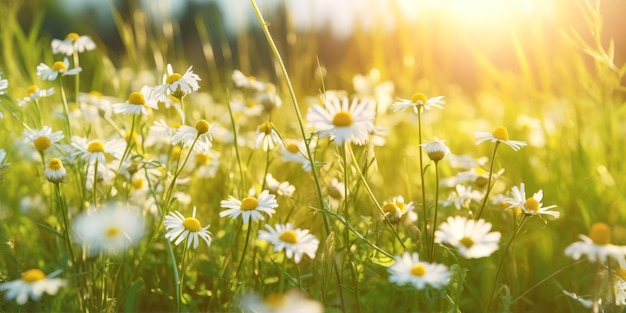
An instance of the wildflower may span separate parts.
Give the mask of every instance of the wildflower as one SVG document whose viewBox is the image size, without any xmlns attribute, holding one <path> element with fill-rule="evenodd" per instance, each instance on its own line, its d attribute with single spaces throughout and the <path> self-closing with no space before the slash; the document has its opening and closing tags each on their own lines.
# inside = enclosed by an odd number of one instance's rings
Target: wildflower
<svg viewBox="0 0 626 313">
<path fill-rule="evenodd" d="M 107 141 L 97 140 L 89 141 L 85 138 L 77 136 L 72 136 L 72 140 L 71 147 L 75 150 L 71 153 L 72 158 L 80 158 L 89 162 L 89 164 L 93 163 L 97 160 L 100 164 L 106 164 L 105 153 L 110 155 L 118 159 L 121 157 L 126 147 L 126 141 L 120 138 Z"/>
<path fill-rule="evenodd" d="M 483 199 L 483 194 L 476 190 L 472 190 L 471 186 L 456 185 L 455 189 L 443 203 L 446 206 L 453 204 L 458 211 L 462 208 L 469 208 L 471 201 L 479 201 Z"/>
<path fill-rule="evenodd" d="M 26 303 L 29 298 L 38 302 L 43 294 L 56 295 L 59 288 L 67 285 L 67 280 L 59 278 L 54 278 L 60 271 L 54 272 L 47 276 L 39 269 L 34 268 L 23 272 L 20 279 L 18 279 L 0 284 L 0 291 L 7 291 L 4 298 L 8 300 L 16 299 L 17 304 L 22 305 Z"/>
<path fill-rule="evenodd" d="M 267 213 L 270 216 L 275 213 L 275 208 L 279 206 L 274 195 L 270 194 L 268 190 L 263 190 L 259 197 L 249 196 L 241 200 L 236 199 L 235 197 L 229 196 L 228 200 L 222 200 L 220 203 L 221 207 L 228 209 L 219 213 L 220 217 L 228 216 L 234 219 L 241 215 L 244 223 L 245 224 L 252 220 L 265 220 L 261 212 Z"/>
<path fill-rule="evenodd" d="M 199 238 L 203 239 L 209 247 L 210 246 L 211 240 L 211 234 L 207 229 L 211 226 L 202 227 L 200 221 L 195 218 L 196 214 L 196 207 L 194 206 L 192 217 L 185 218 L 181 213 L 177 211 L 169 213 L 165 218 L 164 224 L 167 231 L 169 232 L 164 236 L 171 241 L 177 240 L 174 242 L 176 246 L 184 240 L 187 240 L 187 249 L 193 244 L 193 248 L 197 249 L 199 242 Z"/>
<path fill-rule="evenodd" d="M 447 267 L 444 265 L 434 263 L 420 262 L 418 253 L 414 253 L 404 252 L 402 256 L 394 256 L 395 263 L 388 268 L 390 274 L 389 281 L 395 283 L 400 286 L 407 284 L 411 284 L 417 289 L 424 289 L 427 285 L 436 288 L 441 288 L 448 284 L 450 274 Z"/>
<path fill-rule="evenodd" d="M 274 126 L 271 122 L 265 122 L 258 126 L 256 131 L 255 146 L 257 149 L 261 147 L 264 151 L 268 151 L 274 148 L 279 141 L 280 143 L 280 138 Z"/>
<path fill-rule="evenodd" d="M 199 86 L 198 81 L 201 80 L 198 75 L 192 72 L 192 66 L 189 67 L 186 72 L 182 75 L 173 71 L 171 64 L 167 64 L 167 73 L 163 79 L 163 84 L 155 87 L 154 91 L 158 101 L 165 102 L 170 94 L 176 98 L 181 99 L 186 95 L 198 90 Z"/>
<path fill-rule="evenodd" d="M 331 182 L 327 187 L 327 192 L 330 201 L 331 207 L 335 207 L 339 205 L 339 202 L 343 200 L 345 196 L 345 184 L 341 182 L 339 182 L 336 178 L 332 178 Z"/>
<path fill-rule="evenodd" d="M 97 47 L 94 42 L 89 36 L 82 35 L 84 36 L 77 35 L 79 34 L 72 32 L 66 36 L 65 40 L 53 39 L 51 45 L 52 50 L 53 54 L 61 53 L 70 56 L 77 52 L 80 53 L 93 50 Z"/>
<path fill-rule="evenodd" d="M 411 223 L 417 221 L 417 215 L 414 211 L 415 207 L 413 202 L 405 203 L 403 196 L 396 196 L 389 202 L 385 202 L 382 207 L 383 212 L 386 214 L 388 219 L 393 223 L 399 222 L 402 218 L 406 219 L 408 223 Z"/>
<path fill-rule="evenodd" d="M 269 225 L 265 225 L 266 230 L 259 230 L 258 237 L 261 240 L 266 240 L 273 244 L 275 251 L 285 250 L 286 255 L 289 259 L 293 258 L 296 264 L 300 262 L 304 254 L 308 255 L 311 259 L 315 258 L 315 254 L 319 244 L 319 240 L 309 232 L 309 230 L 294 229 L 291 223 L 285 224 L 276 224 L 274 229 Z"/>
<path fill-rule="evenodd" d="M 32 130 L 26 130 L 22 133 L 26 138 L 24 142 L 33 143 L 36 149 L 41 152 L 45 151 L 51 147 L 55 143 L 59 141 L 64 138 L 62 131 L 52 132 L 52 128 L 49 126 L 44 126 L 41 130 L 36 129 Z"/>
<path fill-rule="evenodd" d="M 133 246 L 143 237 L 145 221 L 140 214 L 140 209 L 136 207 L 125 207 L 114 205 L 110 203 L 103 208 L 94 211 L 93 208 L 81 214 L 74 220 L 73 229 L 75 240 L 80 244 L 85 245 L 89 254 L 96 254 L 101 252 L 112 253 L 122 252 Z"/>
<path fill-rule="evenodd" d="M 215 177 L 219 168 L 220 164 L 220 153 L 211 149 L 206 152 L 199 151 L 194 154 L 194 161 L 193 165 L 195 169 L 194 171 L 196 175 L 200 177 L 211 178 Z"/>
<path fill-rule="evenodd" d="M 306 144 L 303 140 L 298 141 L 294 140 L 286 140 L 285 144 L 281 146 L 281 157 L 284 161 L 300 163 L 304 171 L 309 172 L 311 171 L 311 163 L 306 155 Z M 315 146 L 315 143 L 311 142 L 308 147 L 312 150 Z"/>
<path fill-rule="evenodd" d="M 8 80 L 6 79 L 2 79 L 1 74 L 2 76 L 2 72 L 0 72 L 0 95 L 4 95 L 5 93 L 5 91 L 8 87 Z"/>
<path fill-rule="evenodd" d="M 63 62 L 59 61 L 55 62 L 51 67 L 41 62 L 37 67 L 37 77 L 38 77 L 44 80 L 48 80 L 52 81 L 56 79 L 60 73 L 62 77 L 63 76 L 70 75 L 75 75 L 83 70 L 81 67 L 76 67 L 72 69 L 68 69 L 69 65 L 68 59 L 64 58 Z"/>
<path fill-rule="evenodd" d="M 255 293 L 249 293 L 244 296 L 239 306 L 242 311 L 246 313 L 289 313 L 293 312 L 304 313 L 321 313 L 325 311 L 322 304 L 315 300 L 309 299 L 300 291 L 296 289 L 292 289 L 283 295 L 277 294 L 272 294 L 263 299 Z"/>
<path fill-rule="evenodd" d="M 461 256 L 468 259 L 473 258 L 480 258 L 489 256 L 499 248 L 498 246 L 501 236 L 501 232 L 490 232 L 492 224 L 480 219 L 476 221 L 462 216 L 449 216 L 447 221 L 441 224 L 435 234 L 435 242 L 440 243 L 446 243 L 456 247 Z"/>
<path fill-rule="evenodd" d="M 265 178 L 266 185 L 269 191 L 274 194 L 287 197 L 292 197 L 295 190 L 295 186 L 291 185 L 288 181 L 280 182 L 273 177 L 271 173 L 268 173 Z"/>
<path fill-rule="evenodd" d="M 149 114 L 149 108 L 154 110 L 158 109 L 156 100 L 152 98 L 152 90 L 147 86 L 143 86 L 139 92 L 132 92 L 129 96 L 128 100 L 123 103 L 117 103 L 112 105 L 113 110 L 115 113 L 132 114 Z"/>
<path fill-rule="evenodd" d="M 500 126 L 495 128 L 492 132 L 474 132 L 475 137 L 480 139 L 476 143 L 477 145 L 485 141 L 497 142 L 501 142 L 509 146 L 516 151 L 520 150 L 522 147 L 527 145 L 524 141 L 511 140 L 509 139 L 508 130 L 504 127 Z"/>
<path fill-rule="evenodd" d="M 49 161 L 48 167 L 44 170 L 44 175 L 48 181 L 57 184 L 65 181 L 66 175 L 67 173 L 60 160 L 56 158 L 54 158 Z"/>
<path fill-rule="evenodd" d="M 241 87 L 251 89 L 258 91 L 263 91 L 265 88 L 265 83 L 258 81 L 255 77 L 251 76 L 247 76 L 238 70 L 234 70 L 231 76 L 231 78 L 237 87 Z"/>
<path fill-rule="evenodd" d="M 437 137 L 434 137 L 434 140 L 421 145 L 426 151 L 429 158 L 436 162 L 442 159 L 450 153 L 450 149 L 445 145 L 445 140 L 438 140 Z"/>
<path fill-rule="evenodd" d="M 193 144 L 193 151 L 202 151 L 207 152 L 212 146 L 212 132 L 215 126 L 210 124 L 205 120 L 199 120 L 194 127 L 186 126 L 181 126 L 176 133 L 172 136 L 172 144 L 175 145 L 182 142 L 183 147 L 191 147 Z"/>
<path fill-rule="evenodd" d="M 353 77 L 353 87 L 357 95 L 376 99 L 377 105 L 377 111 L 380 115 L 386 113 L 389 106 L 393 101 L 392 95 L 394 92 L 394 86 L 393 82 L 389 81 L 380 82 L 380 71 L 376 69 L 372 69 L 367 75 L 360 75 L 358 74 Z"/>
<path fill-rule="evenodd" d="M 572 257 L 574 260 L 578 260 L 582 255 L 586 255 L 593 262 L 597 261 L 605 264 L 608 258 L 612 258 L 618 262 L 620 267 L 626 268 L 626 246 L 618 246 L 611 244 L 611 229 L 606 223 L 594 223 L 590 229 L 589 236 L 586 236 L 580 233 L 579 237 L 582 241 L 575 242 L 566 247 L 565 251 L 565 255 Z"/>
<path fill-rule="evenodd" d="M 396 102 L 391 105 L 391 110 L 395 112 L 399 111 L 403 111 L 408 108 L 412 108 L 417 115 L 419 109 L 421 113 L 425 110 L 430 110 L 431 107 L 442 109 L 444 108 L 441 105 L 446 103 L 442 100 L 445 96 L 439 96 L 428 99 L 423 93 L 416 93 L 409 99 L 398 99 L 401 101 Z"/>
<path fill-rule="evenodd" d="M 36 85 L 32 85 L 28 88 L 27 93 L 28 91 L 28 96 L 23 98 L 19 98 L 17 99 L 19 108 L 20 107 L 25 107 L 29 102 L 38 100 L 40 98 L 49 96 L 53 94 L 54 94 L 55 90 L 54 88 L 45 89 L 41 89 Z"/>
<path fill-rule="evenodd" d="M 307 119 L 311 127 L 317 129 L 320 139 L 330 135 L 331 140 L 335 140 L 338 145 L 345 143 L 354 143 L 358 145 L 363 145 L 368 138 L 370 132 L 374 130 L 374 124 L 375 112 L 373 107 L 373 103 L 369 100 L 363 100 L 353 99 L 352 103 L 349 103 L 348 97 L 324 96 L 325 107 L 316 104 L 307 114 Z"/>
<path fill-rule="evenodd" d="M 526 196 L 523 183 L 521 183 L 519 189 L 516 185 L 512 189 L 513 198 L 509 198 L 505 200 L 511 205 L 506 209 L 516 207 L 520 208 L 523 213 L 527 215 L 549 215 L 559 219 L 560 212 L 553 211 L 549 211 L 549 210 L 558 206 L 554 205 L 543 207 L 541 202 L 543 197 L 543 192 L 544 191 L 540 190 L 534 194 L 531 198 L 526 198 Z"/>
</svg>

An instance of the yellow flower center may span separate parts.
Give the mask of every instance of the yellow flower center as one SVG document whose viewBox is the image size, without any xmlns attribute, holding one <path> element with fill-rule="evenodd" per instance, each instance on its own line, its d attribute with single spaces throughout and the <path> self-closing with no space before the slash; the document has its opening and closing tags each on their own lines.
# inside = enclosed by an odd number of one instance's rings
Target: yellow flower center
<svg viewBox="0 0 626 313">
<path fill-rule="evenodd" d="M 531 197 L 525 201 L 524 206 L 525 207 L 527 211 L 532 211 L 537 212 L 539 208 L 539 202 L 535 199 Z"/>
<path fill-rule="evenodd" d="M 40 136 L 42 137 L 37 137 L 34 141 L 34 145 L 37 150 L 40 151 L 44 151 L 48 149 L 51 145 L 51 143 L 50 139 L 44 136 Z"/>
<path fill-rule="evenodd" d="M 464 237 L 458 241 L 467 248 L 471 248 L 474 244 L 474 242 L 471 238 L 467 237 Z"/>
<path fill-rule="evenodd" d="M 131 184 L 134 189 L 138 190 L 142 188 L 144 184 L 144 180 L 140 178 L 136 178 L 138 179 L 134 179 Z"/>
<path fill-rule="evenodd" d="M 143 94 L 139 92 L 132 92 L 129 97 L 128 99 L 128 103 L 134 105 L 145 105 L 145 98 Z"/>
<path fill-rule="evenodd" d="M 36 93 L 38 89 L 39 89 L 37 85 L 31 85 L 28 89 L 27 91 L 29 95 L 32 94 Z"/>
<path fill-rule="evenodd" d="M 332 185 L 328 187 L 328 195 L 332 198 L 338 200 L 342 199 L 343 197 L 342 190 Z"/>
<path fill-rule="evenodd" d="M 259 132 L 265 133 L 266 135 L 270 135 L 273 128 L 273 124 L 269 122 L 264 122 L 266 123 L 262 123 L 259 127 Z"/>
<path fill-rule="evenodd" d="M 240 210 L 244 211 L 248 211 L 256 209 L 258 205 L 259 204 L 257 199 L 253 197 L 245 197 L 241 202 Z"/>
<path fill-rule="evenodd" d="M 197 232 L 201 230 L 201 225 L 198 219 L 192 217 L 188 217 L 182 223 L 186 230 L 188 230 L 192 232 Z"/>
<path fill-rule="evenodd" d="M 178 73 L 173 73 L 166 78 L 166 82 L 167 84 L 171 84 L 177 81 L 182 78 L 182 77 L 183 76 Z"/>
<path fill-rule="evenodd" d="M 353 123 L 353 119 L 351 113 L 343 110 L 342 110 L 335 114 L 335 115 L 332 122 L 334 126 L 341 127 L 345 127 L 349 126 Z"/>
<path fill-rule="evenodd" d="M 105 236 L 111 238 L 119 236 L 122 232 L 119 228 L 115 226 L 112 226 L 108 228 L 105 233 Z"/>
<path fill-rule="evenodd" d="M 395 215 L 399 208 L 393 203 L 385 203 L 382 207 L 383 212 L 388 213 L 391 215 Z"/>
<path fill-rule="evenodd" d="M 420 263 L 413 266 L 410 271 L 411 274 L 418 277 L 424 276 L 426 273 L 426 269 L 423 264 Z"/>
<path fill-rule="evenodd" d="M 172 157 L 175 159 L 177 159 L 180 155 L 182 151 L 182 148 L 179 146 L 174 146 L 172 149 Z"/>
<path fill-rule="evenodd" d="M 45 275 L 41 270 L 37 269 L 31 269 L 22 273 L 22 278 L 21 278 L 24 282 L 31 283 L 45 279 Z"/>
<path fill-rule="evenodd" d="M 89 95 L 98 99 L 103 99 L 104 96 L 101 92 L 97 91 L 91 91 L 90 90 Z"/>
<path fill-rule="evenodd" d="M 271 294 L 265 298 L 264 301 L 269 307 L 274 308 L 280 308 L 282 305 L 284 301 L 284 299 L 283 295 L 277 294 Z"/>
<path fill-rule="evenodd" d="M 50 160 L 48 165 L 48 169 L 55 171 L 57 171 L 63 168 L 62 163 L 59 159 L 55 158 L 54 158 Z"/>
<path fill-rule="evenodd" d="M 625 279 L 626 279 L 626 269 L 619 267 L 618 267 L 616 271 L 616 273 L 620 278 Z"/>
<path fill-rule="evenodd" d="M 74 32 L 70 32 L 65 38 L 67 40 L 76 40 L 80 37 L 79 36 L 78 34 Z"/>
<path fill-rule="evenodd" d="M 299 152 L 299 148 L 297 144 L 292 143 L 288 143 L 290 144 L 287 144 L 286 148 L 290 153 L 294 153 L 294 154 Z"/>
<path fill-rule="evenodd" d="M 298 239 L 297 235 L 295 231 L 288 229 L 290 230 L 285 230 L 279 237 L 280 240 L 287 243 L 294 244 L 298 243 Z"/>
<path fill-rule="evenodd" d="M 52 69 L 53 70 L 57 72 L 65 72 L 67 68 L 66 67 L 65 63 L 61 61 L 58 61 L 53 64 Z"/>
<path fill-rule="evenodd" d="M 499 126 L 492 131 L 492 135 L 497 139 L 502 141 L 506 141 L 510 139 L 509 138 L 508 132 L 506 128 L 502 126 Z"/>
<path fill-rule="evenodd" d="M 196 166 L 201 166 L 207 164 L 210 160 L 211 159 L 209 155 L 201 152 L 197 152 L 199 153 L 196 153 L 195 160 Z"/>
<path fill-rule="evenodd" d="M 171 125 L 170 123 L 170 128 L 177 129 L 178 129 L 182 126 L 181 125 L 180 123 L 172 123 Z"/>
<path fill-rule="evenodd" d="M 100 141 L 93 141 L 88 144 L 87 151 L 91 153 L 100 153 L 104 152 L 104 144 Z"/>
<path fill-rule="evenodd" d="M 427 97 L 422 93 L 416 93 L 411 97 L 411 101 L 412 103 L 421 104 L 425 104 L 427 101 Z"/>
<path fill-rule="evenodd" d="M 198 135 L 200 135 L 208 133 L 210 129 L 210 124 L 205 120 L 200 120 L 197 122 L 195 127 L 198 133 Z"/>
<path fill-rule="evenodd" d="M 601 245 L 605 245 L 610 244 L 611 240 L 611 231 L 610 227 L 606 224 L 604 223 L 596 223 L 591 226 L 591 227 L 589 236 L 595 244 Z"/>
<path fill-rule="evenodd" d="M 404 202 L 400 202 L 396 201 L 394 204 L 399 208 L 402 213 L 404 213 L 406 210 L 406 206 Z"/>
</svg>

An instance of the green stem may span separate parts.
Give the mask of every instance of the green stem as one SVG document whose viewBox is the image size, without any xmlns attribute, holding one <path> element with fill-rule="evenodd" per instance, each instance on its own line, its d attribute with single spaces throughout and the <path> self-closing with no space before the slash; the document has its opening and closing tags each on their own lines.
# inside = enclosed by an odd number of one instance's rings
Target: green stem
<svg viewBox="0 0 626 313">
<path fill-rule="evenodd" d="M 44 124 L 43 125 L 43 120 L 41 111 L 40 106 L 38 99 L 35 99 L 34 102 L 35 107 L 38 117 L 40 127 L 43 128 Z"/>
<path fill-rule="evenodd" d="M 424 176 L 422 142 L 422 122 L 421 113 L 422 109 L 420 105 L 417 109 L 418 121 L 418 136 L 419 158 L 419 163 L 421 186 L 422 199 L 423 217 L 423 232 L 422 230 L 423 238 L 423 242 L 426 244 L 425 248 L 427 252 L 429 248 L 428 233 L 428 212 L 426 203 L 425 181 Z"/>
<path fill-rule="evenodd" d="M 493 175 L 493 168 L 494 166 L 497 149 L 499 145 L 500 141 L 496 141 L 492 155 L 487 185 L 487 189 L 480 208 L 479 209 L 477 215 L 475 216 L 475 220 L 478 220 L 482 214 L 483 211 L 486 205 L 487 200 L 491 190 L 493 186 L 491 184 L 492 179 Z"/>
<path fill-rule="evenodd" d="M 179 273 L 174 252 L 170 241 L 168 239 L 166 242 L 169 257 L 172 262 L 172 268 L 174 273 L 174 277 L 176 286 L 176 291 L 175 296 L 176 294 L 177 311 L 181 313 L 181 301 L 180 294 L 178 291 L 178 284 L 180 281 Z"/>
<path fill-rule="evenodd" d="M 180 270 L 179 274 L 177 278 L 177 291 L 178 295 L 177 298 L 177 302 L 178 312 L 182 312 L 182 300 L 184 284 L 183 283 L 185 275 L 186 257 L 188 251 L 188 247 L 185 243 L 183 250 L 183 251 Z M 186 239 L 189 240 L 189 238 Z"/>
<path fill-rule="evenodd" d="M 72 262 L 72 266 L 77 267 L 77 263 L 69 233 L 70 231 L 70 225 L 68 219 L 68 213 L 66 207 L 59 184 L 55 182 L 55 192 L 57 200 L 58 205 L 61 210 L 61 214 L 63 219 L 64 237 L 66 245 L 70 255 L 70 261 Z M 78 297 L 79 307 L 81 312 L 84 312 L 84 308 L 83 297 L 81 292 L 81 288 L 75 288 L 79 295 Z M 79 281 L 83 281 L 80 278 Z"/>
<path fill-rule="evenodd" d="M 594 313 L 598 313 L 600 312 L 599 303 L 598 303 L 600 295 L 600 284 L 603 267 L 602 263 L 597 261 L 596 262 L 596 269 L 594 277 L 593 287 L 592 298 L 592 312 Z"/>
<path fill-rule="evenodd" d="M 97 189 L 96 191 L 97 185 L 97 177 L 99 161 L 96 157 L 96 159 L 94 165 L 93 179 L 92 192 L 92 200 L 94 209 L 97 208 Z"/>
<path fill-rule="evenodd" d="M 228 108 L 231 125 L 233 132 L 233 141 L 238 167 L 240 175 L 240 183 L 241 185 L 240 196 L 244 194 L 245 192 L 244 180 L 243 169 L 239 151 L 238 138 L 237 133 L 236 126 L 230 102 L 230 95 L 228 95 L 228 99 L 229 99 L 227 107 Z"/>
<path fill-rule="evenodd" d="M 248 221 L 248 227 L 244 245 L 243 248 L 242 254 L 237 268 L 236 275 L 234 276 L 238 277 L 243 264 L 246 253 L 246 252 L 248 245 L 252 227 L 252 221 Z"/>
<path fill-rule="evenodd" d="M 78 108 L 80 108 L 79 93 L 80 76 L 80 72 L 77 72 L 75 76 L 75 101 Z M 74 68 L 80 67 L 79 66 L 79 61 L 78 52 L 74 50 L 73 58 L 74 64 Z"/>
<path fill-rule="evenodd" d="M 72 137 L 71 127 L 70 123 L 69 108 L 66 95 L 63 86 L 63 81 L 61 76 L 59 79 L 59 87 L 61 95 L 63 105 L 66 124 L 66 126 L 68 133 L 68 138 Z"/>
<path fill-rule="evenodd" d="M 435 235 L 434 235 L 437 224 L 437 212 L 438 208 L 439 186 L 439 178 L 438 165 L 438 161 L 434 161 L 435 165 L 436 178 L 435 187 L 435 201 L 434 212 L 432 228 L 432 233 L 430 245 L 430 262 L 434 262 L 434 248 L 435 242 L 434 244 Z"/>
</svg>

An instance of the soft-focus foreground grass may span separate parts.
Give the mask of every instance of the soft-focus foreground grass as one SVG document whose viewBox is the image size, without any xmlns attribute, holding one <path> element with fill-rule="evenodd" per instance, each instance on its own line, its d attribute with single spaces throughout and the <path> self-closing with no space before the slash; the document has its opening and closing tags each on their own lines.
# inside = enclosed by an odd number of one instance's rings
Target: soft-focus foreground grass
<svg viewBox="0 0 626 313">
<path fill-rule="evenodd" d="M 449 84 L 442 74 L 428 64 L 446 64 L 427 23 L 418 23 L 421 43 L 416 44 L 413 32 L 400 26 L 393 37 L 377 32 L 366 35 L 356 31 L 346 63 L 324 73 L 324 88 L 352 90 L 351 77 L 375 68 L 382 78 L 395 83 L 394 97 L 406 98 L 417 92 L 447 97 L 444 111 L 431 110 L 423 126 L 423 139 L 442 138 L 456 155 L 490 156 L 492 145 L 475 145 L 474 131 L 489 131 L 499 125 L 507 126 L 512 138 L 529 142 L 529 146 L 517 152 L 501 146 L 495 167 L 507 169 L 493 192 L 502 192 L 524 181 L 530 193 L 543 188 L 545 205 L 557 204 L 562 217 L 545 223 L 540 218 L 530 221 L 508 250 L 498 285 L 506 284 L 511 298 L 496 298 L 494 308 L 508 302 L 514 312 L 578 311 L 581 307 L 562 293 L 563 289 L 590 296 L 595 268 L 591 263 L 582 263 L 560 270 L 573 263 L 562 251 L 595 221 L 613 225 L 613 242 L 626 245 L 625 176 L 624 153 L 626 113 L 623 80 L 625 67 L 612 61 L 615 48 L 602 34 L 602 18 L 592 5 L 576 0 L 585 27 L 575 32 L 566 25 L 557 25 L 562 32 L 553 43 L 542 40 L 540 27 L 533 32 L 537 40 L 529 44 L 513 32 L 502 44 L 513 50 L 515 66 L 501 67 L 460 37 L 466 58 L 478 68 L 472 91 Z M 309 229 L 322 241 L 315 260 L 305 259 L 298 267 L 274 253 L 270 261 L 263 246 L 252 245 L 239 276 L 235 275 L 246 231 L 239 222 L 219 217 L 219 202 L 230 195 L 241 196 L 251 187 L 260 187 L 268 159 L 263 151 L 240 146 L 244 173 L 242 182 L 232 144 L 215 143 L 222 156 L 217 176 L 210 179 L 194 177 L 179 190 L 192 196 L 192 205 L 172 207 L 188 216 L 194 204 L 203 225 L 211 223 L 212 245 L 193 251 L 185 278 L 184 311 L 234 311 L 241 296 L 252 289 L 263 295 L 298 287 L 294 275 L 301 275 L 302 289 L 309 297 L 322 301 L 328 311 L 390 312 L 433 308 L 423 304 L 439 296 L 389 284 L 386 266 L 390 262 L 350 232 L 334 217 L 329 215 L 332 233 L 326 234 L 311 175 L 273 155 L 268 171 L 297 187 L 294 199 L 279 199 L 280 207 L 267 223 L 292 222 L 298 227 Z M 192 65 L 202 79 L 200 93 L 184 99 L 189 123 L 203 118 L 229 128 L 226 104 L 236 88 L 229 78 L 234 68 L 276 84 L 284 104 L 272 113 L 272 121 L 286 138 L 300 138 L 294 111 L 284 80 L 261 33 L 255 28 L 237 38 L 234 50 L 217 22 L 199 13 L 194 19 L 195 29 L 183 31 L 173 22 L 156 31 L 145 23 L 145 14 L 137 9 L 129 18 L 115 17 L 124 50 L 114 55 L 96 39 L 98 50 L 81 55 L 81 92 L 96 90 L 124 101 L 130 92 L 138 90 L 138 81 L 159 84 L 167 62 L 179 69 Z M 4 169 L 0 192 L 0 278 L 11 279 L 27 268 L 39 267 L 47 273 L 63 267 L 70 286 L 40 302 L 21 306 L 0 301 L 1 311 L 78 311 L 77 286 L 85 286 L 82 276 L 94 281 L 103 273 L 79 272 L 68 267 L 64 241 L 52 232 L 60 226 L 51 184 L 44 179 L 42 164 L 20 151 L 24 127 L 6 112 L 0 123 L 0 147 L 9 152 L 10 167 Z M 106 257 L 107 267 L 122 274 L 108 277 L 106 306 L 97 301 L 87 301 L 89 311 L 176 311 L 174 276 L 163 235 L 146 247 L 147 239 L 123 256 Z M 409 201 L 421 204 L 416 122 L 402 114 L 385 113 L 383 117 L 391 125 L 385 146 L 375 147 L 376 165 L 364 171 L 379 203 L 401 194 Z M 50 64 L 59 57 L 50 54 L 50 35 L 41 30 L 42 14 L 34 15 L 32 26 L 23 27 L 16 22 L 18 4 L 2 3 L 0 70 L 9 81 L 8 95 L 21 98 L 30 84 L 55 85 L 37 80 L 34 70 L 39 62 Z M 270 28 L 282 54 L 304 113 L 323 86 L 319 76 L 326 62 L 317 52 L 329 48 L 313 34 L 297 32 L 273 20 Z M 456 259 L 442 249 L 436 249 L 436 260 L 469 269 L 463 287 L 453 299 L 459 309 L 470 313 L 485 310 L 493 284 L 495 268 L 514 229 L 506 215 L 493 205 L 483 215 L 503 236 L 499 251 L 487 259 L 471 260 Z M 349 222 L 372 243 L 395 256 L 403 252 L 360 183 L 356 172 L 350 174 Z M 344 176 L 340 150 L 323 138 L 317 155 L 327 163 L 318 172 L 323 182 Z M 42 102 L 45 124 L 64 130 L 63 120 L 51 115 L 60 105 L 58 93 Z M 73 190 L 81 173 L 73 173 L 64 186 L 69 207 L 79 207 L 91 199 Z M 82 125 L 78 118 L 74 127 L 78 135 L 87 137 L 90 133 L 114 135 L 109 126 Z M 414 227 L 398 228 L 410 251 L 422 251 Z M 253 132 L 268 116 L 235 123 L 239 135 Z M 432 167 L 426 170 L 427 204 L 434 201 L 434 175 Z M 175 112 L 161 108 L 149 118 L 144 130 L 158 118 L 174 121 Z M 42 201 L 26 213 L 20 209 L 25 199 L 40 196 Z M 127 130 L 131 119 L 114 114 L 115 124 Z M 454 208 L 440 206 L 440 221 L 456 213 Z M 354 147 L 363 171 L 367 148 Z M 36 120 L 33 110 L 17 113 L 28 124 Z M 413 67 L 408 67 L 397 54 L 412 56 Z M 137 255 L 141 251 L 149 251 L 137 271 Z M 444 178 L 454 173 L 443 161 L 441 174 Z M 521 115 L 538 119 L 539 124 L 525 123 Z M 148 235 L 159 221 L 148 219 Z M 83 291 L 102 292 L 99 283 Z M 119 190 L 124 190 L 124 178 L 114 181 Z M 103 199 L 123 200 L 123 196 L 102 195 Z M 100 294 L 82 295 L 87 299 L 100 299 Z M 264 226 L 253 222 L 253 234 Z M 441 198 L 445 199 L 451 190 L 443 188 Z M 91 29 L 76 29 L 80 34 L 90 34 Z M 533 142 L 532 136 L 545 138 L 544 142 Z M 66 86 L 73 86 L 73 78 L 67 78 Z M 68 89 L 69 98 L 75 97 L 73 89 Z M 156 156 L 133 151 L 147 158 Z"/>
</svg>

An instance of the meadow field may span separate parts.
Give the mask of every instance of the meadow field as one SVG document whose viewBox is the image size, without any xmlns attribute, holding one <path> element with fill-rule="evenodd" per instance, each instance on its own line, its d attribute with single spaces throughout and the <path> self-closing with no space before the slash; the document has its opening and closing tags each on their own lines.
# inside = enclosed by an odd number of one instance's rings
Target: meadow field
<svg viewBox="0 0 626 313">
<path fill-rule="evenodd" d="M 179 11 L 167 1 L 109 1 L 105 7 L 70 16 L 52 1 L 0 1 L 0 170 L 0 312 L 622 312 L 626 302 L 626 122 L 626 34 L 619 22 L 626 8 L 619 0 L 439 1 L 208 1 L 194 0 Z"/>
</svg>

